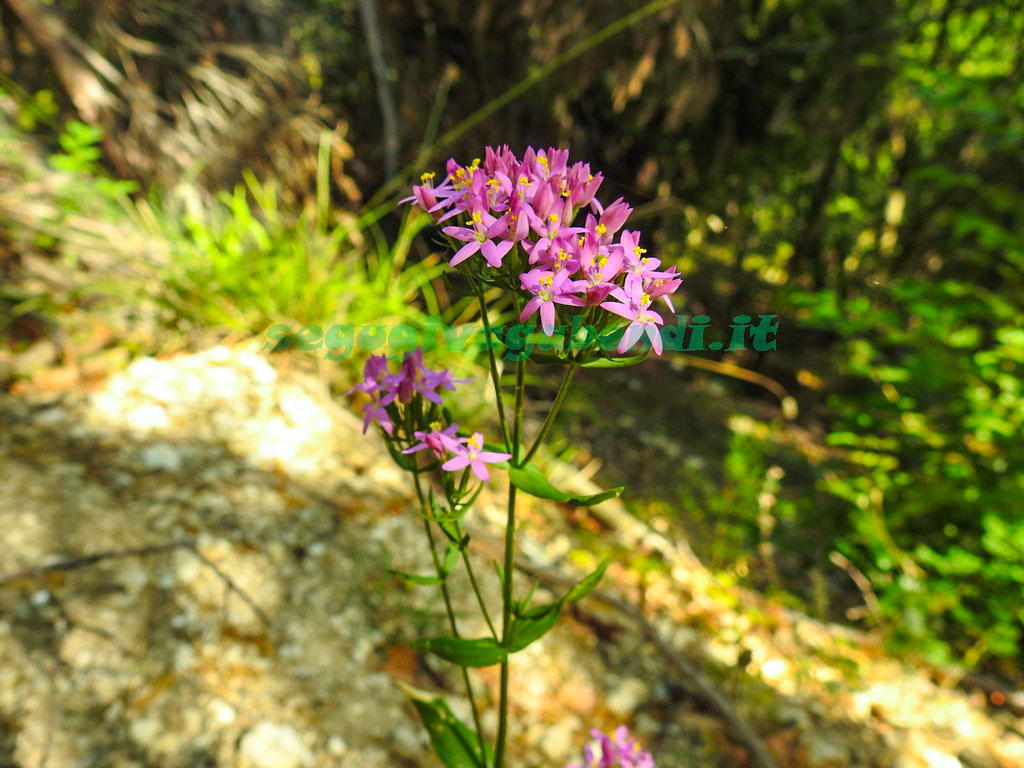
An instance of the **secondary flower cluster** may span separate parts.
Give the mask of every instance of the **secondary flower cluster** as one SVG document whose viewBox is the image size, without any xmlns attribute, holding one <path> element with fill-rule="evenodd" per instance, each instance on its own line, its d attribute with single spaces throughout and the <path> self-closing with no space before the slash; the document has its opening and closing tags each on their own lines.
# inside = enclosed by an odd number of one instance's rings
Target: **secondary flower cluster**
<svg viewBox="0 0 1024 768">
<path fill-rule="evenodd" d="M 553 335 L 558 305 L 589 309 L 597 307 L 629 321 L 618 352 L 634 345 L 645 332 L 656 354 L 663 351 L 658 327 L 664 320 L 650 306 L 661 297 L 673 312 L 670 296 L 682 284 L 674 266 L 663 270 L 659 259 L 645 255 L 638 232 L 623 228 L 633 209 L 620 197 L 605 207 L 595 196 L 603 181 L 602 173 L 592 174 L 588 163 L 568 164 L 568 150 L 527 148 L 521 160 L 505 146 L 498 149 L 487 147 L 482 164 L 479 157 L 466 167 L 449 158 L 445 180 L 435 186 L 435 173 L 425 173 L 405 202 L 414 202 L 434 217 L 438 224 L 461 216 L 461 224 L 444 226 L 442 232 L 462 244 L 449 263 L 454 267 L 475 256 L 493 270 L 504 269 L 506 257 L 514 247 L 521 246 L 531 268 L 513 275 L 527 298 L 520 322 L 539 312 L 544 334 Z"/>
<path fill-rule="evenodd" d="M 565 768 L 655 768 L 653 757 L 650 752 L 642 749 L 630 735 L 626 726 L 622 725 L 616 730 L 613 738 L 597 729 L 590 732 L 601 752 L 596 752 L 593 746 L 588 745 L 584 750 L 583 762 L 569 764 Z"/>
<path fill-rule="evenodd" d="M 392 374 L 389 370 L 386 355 L 371 356 L 364 365 L 362 382 L 351 388 L 345 395 L 361 392 L 369 396 L 369 401 L 364 407 L 363 433 L 375 421 L 389 437 L 396 437 L 395 419 L 402 419 L 403 426 L 408 413 L 398 407 L 409 405 L 417 395 L 437 406 L 444 404 L 438 390 L 456 391 L 456 384 L 465 383 L 469 379 L 454 379 L 447 369 L 434 371 L 425 367 L 421 348 L 406 355 L 398 371 Z M 510 454 L 484 450 L 484 439 L 479 431 L 467 437 L 457 437 L 458 424 L 445 425 L 436 420 L 428 424 L 429 430 L 417 429 L 418 423 L 405 428 L 418 442 L 400 452 L 406 455 L 429 449 L 438 460 L 444 461 L 440 468 L 451 473 L 469 468 L 480 481 L 487 482 L 491 478 L 486 464 L 505 461 L 511 458 Z M 415 412 L 422 416 L 423 409 L 419 408 Z"/>
</svg>

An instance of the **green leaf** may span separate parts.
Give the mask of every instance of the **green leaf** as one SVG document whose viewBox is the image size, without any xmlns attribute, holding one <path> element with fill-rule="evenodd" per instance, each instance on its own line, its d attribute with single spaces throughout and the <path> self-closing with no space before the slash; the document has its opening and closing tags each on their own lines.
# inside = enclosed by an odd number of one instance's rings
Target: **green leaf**
<svg viewBox="0 0 1024 768">
<path fill-rule="evenodd" d="M 531 362 L 546 365 L 570 364 L 570 361 L 564 357 L 564 352 L 561 354 L 532 351 L 527 359 Z"/>
<path fill-rule="evenodd" d="M 562 602 L 558 602 L 534 607 L 523 616 L 515 618 L 509 638 L 509 653 L 515 653 L 525 648 L 541 637 L 553 628 L 561 614 Z"/>
<path fill-rule="evenodd" d="M 401 454 L 393 445 L 391 439 L 385 439 L 385 445 L 393 461 L 403 470 L 412 472 L 417 470 L 410 460 L 408 455 Z"/>
<path fill-rule="evenodd" d="M 440 584 L 442 580 L 439 576 L 425 576 L 404 572 L 394 569 L 389 569 L 389 573 L 397 577 L 410 584 L 425 586 Z"/>
<path fill-rule="evenodd" d="M 475 733 L 460 721 L 454 714 L 443 699 L 432 696 L 427 692 L 400 682 L 398 684 L 411 699 L 430 737 L 433 748 L 443 764 L 447 768 L 483 768 L 490 760 L 490 751 L 483 759 L 480 754 L 479 741 Z"/>
<path fill-rule="evenodd" d="M 508 651 L 514 653 L 527 647 L 552 629 L 557 622 L 565 605 L 576 602 L 588 594 L 598 585 L 610 562 L 606 558 L 596 570 L 578 582 L 557 602 L 536 606 L 520 613 L 515 617 L 510 636 Z"/>
<path fill-rule="evenodd" d="M 646 360 L 650 354 L 650 350 L 646 350 L 642 354 L 623 357 L 598 357 L 578 363 L 581 367 L 592 368 L 621 368 L 636 365 Z"/>
<path fill-rule="evenodd" d="M 561 491 L 551 484 L 545 476 L 532 463 L 522 467 L 510 467 L 509 472 L 510 480 L 519 490 L 539 498 L 556 501 L 574 506 L 591 506 L 618 496 L 623 492 L 624 487 L 618 487 L 601 493 L 588 496 L 575 495 Z"/>
<path fill-rule="evenodd" d="M 609 559 L 604 559 L 596 570 L 575 584 L 563 598 L 563 603 L 573 603 L 578 601 L 591 592 L 599 583 L 607 569 L 610 563 Z"/>
<path fill-rule="evenodd" d="M 417 585 L 435 585 L 444 581 L 454 568 L 458 560 L 460 553 L 459 547 L 451 541 L 449 541 L 444 560 L 441 566 L 441 574 L 432 576 L 421 576 L 400 571 L 393 569 L 388 569 L 391 574 L 409 583 Z"/>
<path fill-rule="evenodd" d="M 446 660 L 461 666 L 474 668 L 492 666 L 503 662 L 508 654 L 507 650 L 499 645 L 497 641 L 492 638 L 471 639 L 448 637 L 437 637 L 419 640 L 415 642 L 414 647 L 418 650 L 432 653 Z"/>
</svg>

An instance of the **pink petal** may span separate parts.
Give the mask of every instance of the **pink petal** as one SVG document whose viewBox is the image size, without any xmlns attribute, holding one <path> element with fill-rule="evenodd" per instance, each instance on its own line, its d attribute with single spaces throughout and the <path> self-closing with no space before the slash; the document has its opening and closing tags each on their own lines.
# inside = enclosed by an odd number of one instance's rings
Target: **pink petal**
<svg viewBox="0 0 1024 768">
<path fill-rule="evenodd" d="M 481 243 L 474 238 L 473 241 L 468 243 L 458 250 L 450 262 L 450 266 L 455 266 L 464 261 L 477 252 L 480 248 Z"/>
<path fill-rule="evenodd" d="M 529 317 L 536 312 L 538 308 L 542 303 L 541 299 L 538 297 L 532 297 L 526 304 L 520 317 L 520 323 L 523 323 Z"/>
<path fill-rule="evenodd" d="M 646 331 L 647 335 L 651 342 L 653 350 L 657 355 L 661 355 L 663 349 L 660 331 L 654 324 L 647 326 Z"/>
<path fill-rule="evenodd" d="M 631 311 L 627 305 L 623 304 L 619 304 L 612 302 L 606 302 L 599 305 L 603 308 L 612 313 L 631 320 L 635 317 L 635 313 Z"/>
<path fill-rule="evenodd" d="M 643 334 L 643 329 L 638 323 L 631 323 L 626 329 L 621 341 L 616 350 L 618 354 L 622 354 L 637 343 L 639 339 Z"/>
<path fill-rule="evenodd" d="M 441 466 L 443 470 L 451 472 L 457 471 L 464 468 L 470 464 L 468 457 L 464 455 L 460 455 L 450 459 Z"/>
<path fill-rule="evenodd" d="M 464 242 L 469 242 L 475 239 L 476 234 L 474 230 L 462 227 L 451 226 L 442 229 L 443 233 L 449 236 Z"/>
<path fill-rule="evenodd" d="M 491 463 L 505 461 L 511 458 L 511 454 L 495 452 L 489 452 L 485 451 L 478 454 L 480 460 Z"/>
<path fill-rule="evenodd" d="M 474 461 L 472 464 L 472 472 L 483 482 L 488 482 L 490 479 L 490 474 L 485 464 L 481 461 Z"/>
<path fill-rule="evenodd" d="M 506 253 L 511 249 L 513 243 L 509 241 L 503 241 L 496 244 L 489 240 L 482 244 L 481 250 L 487 263 L 491 266 L 496 268 L 501 266 L 501 262 Z"/>
<path fill-rule="evenodd" d="M 555 308 L 552 302 L 543 302 L 540 309 L 540 313 L 542 322 L 542 327 L 545 335 L 552 336 L 555 322 Z"/>
</svg>

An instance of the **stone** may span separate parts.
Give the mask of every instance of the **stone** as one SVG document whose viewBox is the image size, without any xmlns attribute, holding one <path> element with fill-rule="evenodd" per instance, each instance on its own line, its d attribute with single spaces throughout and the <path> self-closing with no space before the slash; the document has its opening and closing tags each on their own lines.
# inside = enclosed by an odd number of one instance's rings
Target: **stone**
<svg viewBox="0 0 1024 768">
<path fill-rule="evenodd" d="M 582 723 L 579 718 L 571 717 L 562 720 L 546 730 L 540 740 L 539 746 L 544 754 L 553 762 L 562 762 L 572 757 L 577 748 L 576 742 L 582 729 Z"/>
<path fill-rule="evenodd" d="M 805 744 L 808 763 L 816 768 L 845 768 L 849 764 L 850 756 L 848 749 L 841 745 L 831 734 L 821 731 L 809 731 L 802 734 L 801 741 Z"/>
<path fill-rule="evenodd" d="M 329 738 L 327 742 L 327 750 L 332 756 L 340 757 L 344 755 L 347 750 L 347 745 L 343 738 L 337 734 Z"/>
<path fill-rule="evenodd" d="M 265 721 L 256 725 L 243 736 L 239 748 L 238 768 L 303 768 L 313 764 L 313 756 L 294 727 Z"/>
<path fill-rule="evenodd" d="M 624 718 L 628 717 L 634 713 L 639 706 L 647 700 L 650 690 L 648 685 L 638 678 L 630 677 L 621 681 L 607 698 L 606 705 L 611 712 Z"/>
<path fill-rule="evenodd" d="M 151 470 L 174 472 L 180 471 L 183 464 L 183 458 L 179 449 L 168 443 L 159 442 L 147 446 L 140 451 L 139 458 L 144 467 Z"/>
</svg>

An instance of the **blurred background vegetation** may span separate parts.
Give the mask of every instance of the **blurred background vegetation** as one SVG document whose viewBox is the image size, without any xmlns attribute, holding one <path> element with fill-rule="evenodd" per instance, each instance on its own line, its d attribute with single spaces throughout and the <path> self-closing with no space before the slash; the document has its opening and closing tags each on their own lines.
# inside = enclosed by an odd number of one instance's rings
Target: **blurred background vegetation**
<svg viewBox="0 0 1024 768">
<path fill-rule="evenodd" d="M 14 390 L 42 369 L 76 364 L 79 379 L 141 353 L 168 352 L 216 338 L 260 337 L 270 325 L 420 321 L 430 313 L 470 321 L 473 309 L 443 283 L 428 220 L 393 208 L 409 180 L 450 156 L 473 158 L 487 144 L 563 146 L 607 173 L 603 199 L 623 195 L 637 207 L 634 223 L 686 276 L 682 314 L 709 314 L 718 329 L 736 314 L 778 314 L 781 326 L 776 351 L 675 355 L 597 382 L 583 379 L 563 424 L 563 457 L 603 460 L 605 476 L 628 482 L 635 512 L 677 520 L 710 567 L 824 618 L 879 628 L 897 652 L 1017 681 L 1024 679 L 1024 237 L 1024 3 L 959 0 L 662 0 L 652 3 L 459 0 L 1 0 L 0 28 L 0 385 Z M 623 407 L 608 419 L 609 385 Z M 344 382 L 351 370 L 334 362 L 330 369 Z M 636 432 L 640 416 L 656 430 Z"/>
</svg>

